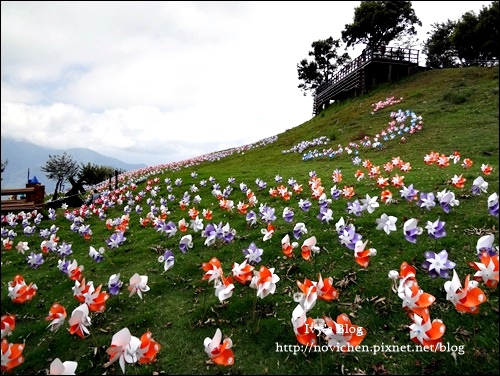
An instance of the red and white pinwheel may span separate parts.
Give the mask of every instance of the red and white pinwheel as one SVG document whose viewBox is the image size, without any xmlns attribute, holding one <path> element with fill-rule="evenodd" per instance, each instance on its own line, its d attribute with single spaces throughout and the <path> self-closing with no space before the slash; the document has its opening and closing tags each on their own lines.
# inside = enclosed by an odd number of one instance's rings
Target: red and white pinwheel
<svg viewBox="0 0 500 376">
<path fill-rule="evenodd" d="M 89 335 L 90 333 L 87 327 L 91 325 L 91 321 L 89 315 L 89 309 L 86 304 L 82 304 L 74 309 L 71 317 L 69 320 L 70 330 L 69 328 L 70 334 L 75 334 L 84 339 L 86 335 Z"/>
<path fill-rule="evenodd" d="M 215 290 L 215 295 L 219 298 L 220 302 L 222 302 L 227 299 L 229 299 L 232 295 L 234 288 L 233 280 L 231 276 L 225 277 L 222 274 L 220 280 L 215 280 L 214 284 Z"/>
<path fill-rule="evenodd" d="M 362 327 L 352 324 L 349 318 L 346 314 L 340 314 L 337 318 L 336 322 L 329 317 L 324 316 L 324 319 L 327 326 L 323 331 L 328 341 L 328 346 L 334 350 L 345 352 L 353 351 L 356 346 L 360 345 L 367 333 L 367 331 Z"/>
<path fill-rule="evenodd" d="M 301 247 L 301 252 L 303 259 L 307 260 L 308 262 L 311 258 L 312 252 L 316 253 L 319 252 L 319 247 L 316 246 L 316 244 L 317 240 L 315 236 L 310 237 L 304 241 Z"/>
<path fill-rule="evenodd" d="M 213 338 L 206 337 L 204 341 L 204 346 L 206 354 L 207 353 L 211 360 L 220 365 L 228 366 L 234 364 L 234 355 L 231 349 L 232 345 L 232 340 L 229 338 L 225 338 L 221 344 L 222 336 L 221 330 L 218 327 L 215 334 Z"/>
<path fill-rule="evenodd" d="M 318 281 L 316 284 L 317 292 L 319 300 L 320 299 L 328 301 L 333 300 L 338 298 L 338 292 L 333 285 L 333 278 L 329 277 L 325 279 L 322 278 L 321 273 L 319 273 L 318 277 Z"/>
<path fill-rule="evenodd" d="M 111 345 L 106 351 L 110 355 L 109 361 L 104 364 L 104 367 L 108 367 L 116 361 L 118 360 L 123 373 L 125 374 L 125 363 L 134 363 L 138 360 L 134 355 L 137 349 L 140 345 L 140 340 L 136 337 L 132 336 L 128 328 L 125 327 L 118 332 L 114 334 L 112 338 Z"/>
<path fill-rule="evenodd" d="M 51 331 L 56 331 L 61 327 L 65 320 L 67 316 L 66 310 L 65 307 L 57 303 L 54 303 L 51 307 L 49 311 L 49 315 L 44 319 L 51 322 L 48 327 L 49 327 Z"/>
<path fill-rule="evenodd" d="M 294 301 L 300 304 L 304 309 L 307 312 L 313 308 L 316 303 L 318 296 L 317 290 L 316 283 L 306 278 L 305 277 L 304 283 L 297 281 L 298 286 L 302 292 L 294 294 Z"/>
<path fill-rule="evenodd" d="M 414 324 L 409 325 L 410 333 L 410 338 L 412 341 L 433 351 L 441 351 L 442 337 L 445 332 L 446 327 L 440 319 L 431 320 L 427 309 L 421 311 L 422 315 L 414 313 L 410 315 Z"/>
<path fill-rule="evenodd" d="M 12 314 L 5 314 L 1 316 L 1 337 L 2 339 L 9 335 L 11 335 L 12 332 L 15 328 L 16 320 L 16 316 Z"/>
<path fill-rule="evenodd" d="M 206 262 L 202 263 L 202 268 L 205 272 L 204 276 L 203 276 L 202 280 L 206 280 L 209 282 L 220 280 L 220 279 L 223 274 L 223 272 L 220 261 L 215 257 L 211 257 L 213 258 L 208 262 Z"/>
<path fill-rule="evenodd" d="M 288 234 L 287 234 L 282 238 L 281 242 L 282 250 L 285 256 L 289 258 L 293 258 L 293 249 L 297 248 L 299 243 L 295 242 L 290 243 L 290 238 Z"/>
<path fill-rule="evenodd" d="M 233 267 L 232 270 L 233 276 L 236 280 L 242 284 L 245 284 L 252 281 L 254 266 L 247 263 L 248 259 L 246 259 L 240 264 L 236 263 L 233 263 Z"/>
<path fill-rule="evenodd" d="M 12 300 L 13 302 L 18 303 L 24 303 L 32 299 L 36 295 L 37 291 L 37 285 L 32 282 L 29 284 L 27 284 L 22 276 L 18 274 L 14 277 L 12 281 L 9 282 L 8 287 L 8 295 Z"/>
<path fill-rule="evenodd" d="M 480 257 L 481 262 L 469 262 L 468 264 L 477 271 L 474 275 L 473 279 L 480 282 L 482 281 L 484 284 L 493 289 L 497 287 L 499 280 L 499 256 L 500 255 L 496 254 L 492 256 L 487 252 L 483 252 Z"/>
<path fill-rule="evenodd" d="M 24 358 L 22 354 L 24 348 L 24 344 L 11 344 L 4 338 L 1 343 L 1 371 L 6 372 L 10 371 L 17 366 L 24 362 Z"/>
<path fill-rule="evenodd" d="M 140 338 L 140 345 L 137 351 L 138 357 L 138 362 L 141 364 L 150 363 L 156 360 L 156 354 L 160 351 L 161 347 L 159 343 L 154 340 L 152 336 L 152 333 L 148 331 L 148 332 L 144 333 Z"/>
<path fill-rule="evenodd" d="M 480 313 L 479 312 L 478 306 L 487 300 L 486 296 L 482 290 L 478 286 L 478 282 L 474 280 L 470 281 L 470 275 L 467 275 L 463 287 L 455 270 L 453 268 L 453 276 L 451 281 L 445 281 L 444 288 L 447 294 L 446 299 L 453 303 L 458 311 L 474 314 Z"/>
<path fill-rule="evenodd" d="M 274 272 L 274 268 L 268 268 L 262 265 L 258 271 L 254 270 L 254 275 L 249 287 L 257 289 L 257 296 L 262 299 L 270 294 L 274 294 L 276 288 L 276 284 L 280 279 Z"/>
<path fill-rule="evenodd" d="M 368 267 L 370 257 L 376 255 L 376 251 L 374 248 L 366 249 L 366 246 L 368 242 L 368 240 L 367 239 L 364 243 L 362 240 L 358 240 L 355 244 L 354 252 L 354 256 L 357 263 L 364 268 Z"/>
<path fill-rule="evenodd" d="M 306 346 L 315 346 L 317 342 L 317 338 L 316 333 L 314 329 L 314 321 L 312 317 L 306 318 L 306 312 L 303 307 L 299 303 L 296 307 L 292 313 L 292 319 L 291 319 L 295 335 L 299 343 Z"/>
</svg>

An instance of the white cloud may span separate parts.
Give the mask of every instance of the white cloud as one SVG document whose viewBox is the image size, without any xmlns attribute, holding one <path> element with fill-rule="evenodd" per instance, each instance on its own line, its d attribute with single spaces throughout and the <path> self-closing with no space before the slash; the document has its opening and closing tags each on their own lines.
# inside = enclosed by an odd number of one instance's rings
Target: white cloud
<svg viewBox="0 0 500 376">
<path fill-rule="evenodd" d="M 330 37 L 339 38 L 346 24 L 351 23 L 358 2 L 302 2 L 2 2 L 1 60 L 2 64 L 2 136 L 26 138 L 33 142 L 62 149 L 85 147 L 130 163 L 160 164 L 254 142 L 275 135 L 309 120 L 312 114 L 312 97 L 303 95 L 298 88 L 296 64 L 307 55 L 313 41 Z M 448 3 L 413 1 L 413 6 L 424 27 L 418 32 L 421 42 L 433 22 L 457 19 L 468 10 L 479 10 L 489 2 L 455 2 L 452 8 Z M 349 49 L 353 58 L 358 54 Z"/>
</svg>

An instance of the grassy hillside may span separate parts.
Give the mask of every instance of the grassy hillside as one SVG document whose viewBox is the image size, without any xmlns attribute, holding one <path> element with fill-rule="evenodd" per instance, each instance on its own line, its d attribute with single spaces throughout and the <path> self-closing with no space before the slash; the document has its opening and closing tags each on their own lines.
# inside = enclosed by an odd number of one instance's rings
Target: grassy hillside
<svg viewBox="0 0 500 376">
<path fill-rule="evenodd" d="M 498 67 L 453 69 L 422 72 L 396 83 L 383 85 L 363 96 L 335 103 L 307 122 L 285 132 L 259 146 L 240 150 L 215 161 L 195 161 L 153 167 L 122 176 L 118 191 L 101 191 L 105 203 L 73 211 L 58 210 L 53 220 L 46 211 L 38 225 L 33 218 L 8 222 L 2 216 L 2 315 L 13 314 L 16 319 L 15 329 L 6 337 L 9 343 L 24 344 L 24 362 L 11 370 L 11 374 L 46 374 L 53 359 L 78 362 L 76 374 L 123 374 L 118 361 L 106 367 L 113 335 L 126 327 L 135 338 L 149 331 L 161 348 L 152 362 L 126 364 L 125 374 L 498 374 L 498 290 L 478 280 L 477 287 L 486 300 L 478 306 L 478 314 L 460 313 L 447 296 L 444 284 L 453 278 L 432 278 L 422 267 L 426 251 L 446 250 L 463 287 L 466 276 L 477 272 L 469 263 L 480 262 L 476 249 L 479 238 L 492 233 L 498 256 L 498 217 L 489 213 L 488 201 L 498 190 Z M 344 314 L 367 334 L 358 339 L 363 348 L 345 353 L 330 349 L 327 336 L 316 335 L 317 348 L 300 345 L 291 320 L 301 283 L 319 280 L 319 273 L 325 281 L 329 276 L 338 295 L 334 300 L 317 299 L 306 315 L 308 319 L 329 318 L 335 321 Z M 391 290 L 390 270 L 401 272 L 404 261 L 415 268 L 419 288 L 436 299 L 426 307 L 431 320 L 441 320 L 446 328 L 441 338 L 444 351 L 419 351 L 410 337 L 412 318 L 403 308 L 404 300 Z M 76 282 L 58 268 L 64 251 L 63 243 L 72 246 L 65 259 L 83 265 L 82 278 L 109 293 L 108 279 L 118 272 L 123 283 L 119 295 L 109 295 L 103 312 L 90 312 L 89 334 L 82 338 L 69 332 L 72 313 L 81 304 L 73 295 Z M 202 265 L 214 258 L 219 259 L 224 277 L 232 276 L 233 263 L 243 263 L 245 250 L 254 247 L 262 250 L 261 260 L 254 264 L 256 273 L 262 265 L 273 269 L 279 280 L 267 296 L 260 298 L 254 288 L 233 279 L 232 295 L 221 302 Z M 204 350 L 204 339 L 214 337 L 217 328 L 232 340 L 233 366 L 216 365 Z M 355 261 L 354 251 L 342 243 L 337 228 L 342 218 L 367 242 L 363 249 L 374 249 L 366 267 Z M 23 303 L 12 302 L 8 286 L 17 274 L 37 286 L 35 297 Z M 58 331 L 50 331 L 46 317 L 55 301 L 66 308 L 67 317 Z M 149 290 L 129 297 L 130 278 L 136 273 L 146 277 Z M 403 223 L 414 218 L 422 229 L 414 244 L 404 237 Z M 52 228 L 59 240 L 52 250 L 43 253 L 41 230 Z M 224 239 L 215 231 L 213 244 L 205 231 L 210 224 L 231 227 L 233 239 Z M 408 114 L 400 133 L 388 131 L 392 111 Z M 427 225 L 443 220 L 447 235 L 435 239 L 428 234 Z M 377 229 L 377 221 L 385 214 L 396 218 L 394 232 Z M 301 245 L 314 235 L 317 248 L 308 261 L 301 255 Z M 453 205 L 447 213 L 436 198 L 446 191 L 454 193 Z M 282 240 L 287 235 L 299 245 L 288 258 L 282 250 Z M 372 212 L 365 210 L 356 213 L 352 206 L 363 199 L 378 203 Z M 423 160 L 434 152 L 448 161 L 446 168 Z M 176 260 L 168 271 L 159 258 L 169 249 Z M 25 260 L 33 252 L 40 255 L 44 263 L 34 269 Z M 393 97 L 402 101 L 374 111 L 374 104 Z M 423 194 L 435 194 L 434 206 L 427 209 L 422 205 Z M 304 223 L 308 231 L 296 240 L 293 230 L 297 223 Z M 321 138 L 330 142 L 293 152 L 300 146 Z M 186 234 L 192 236 L 192 247 L 182 252 L 179 245 Z M 91 248 L 103 250 L 103 261 L 97 262 L 88 255 Z M 473 192 L 472 185 L 479 176 L 487 183 L 483 191 Z M 190 209 L 198 211 L 199 229 L 191 226 Z M 171 237 L 162 229 L 170 220 L 177 231 Z M 381 202 L 384 189 L 392 192 L 393 202 Z M 119 231 L 125 239 L 111 247 L 110 240 Z M 281 187 L 291 195 L 271 195 L 271 189 Z M 295 213 L 289 222 L 282 217 L 285 207 Z M 412 113 L 421 128 L 410 133 Z M 307 212 L 298 207 L 305 199 L 312 204 Z M 20 253 L 16 248 L 22 240 L 30 249 Z M 269 222 L 274 228 L 271 238 L 264 237 Z M 25 235 L 25 225 L 36 227 L 32 235 Z M 253 225 L 246 217 L 252 210 L 257 218 Z M 238 204 L 249 204 L 246 213 L 238 212 Z M 397 176 L 404 178 L 401 186 L 391 185 Z M 388 186 L 381 189 L 378 178 L 387 178 Z M 320 216 L 326 208 L 331 210 L 331 219 Z M 204 209 L 213 211 L 212 219 L 203 217 Z M 128 215 L 128 221 L 122 230 L 117 226 Z M 184 233 L 179 223 L 183 218 L 188 227 Z M 493 168 L 490 174 L 483 173 L 482 165 Z M 463 186 L 454 184 L 459 176 L 465 179 Z M 302 187 L 301 191 L 288 183 L 294 180 Z M 83 223 L 76 222 L 69 212 L 81 217 Z M 312 188 L 326 196 L 319 200 Z M 258 201 L 252 206 L 249 191 Z M 342 194 L 352 187 L 352 197 Z M 401 196 L 413 187 L 413 195 Z"/>
</svg>

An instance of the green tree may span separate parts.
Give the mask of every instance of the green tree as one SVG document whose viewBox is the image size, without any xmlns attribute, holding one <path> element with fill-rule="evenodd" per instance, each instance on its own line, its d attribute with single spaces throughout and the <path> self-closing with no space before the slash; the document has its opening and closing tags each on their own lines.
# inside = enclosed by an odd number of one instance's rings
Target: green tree
<svg viewBox="0 0 500 376">
<path fill-rule="evenodd" d="M 388 45 L 392 40 L 416 34 L 415 25 L 423 25 L 417 17 L 410 1 L 361 1 L 359 6 L 355 8 L 353 22 L 345 25 L 345 29 L 341 33 L 342 39 L 349 47 L 358 44 L 366 44 L 370 49 L 375 50 L 384 45 Z"/>
<path fill-rule="evenodd" d="M 78 179 L 88 185 L 96 185 L 105 181 L 111 176 L 114 176 L 116 170 L 118 173 L 119 174 L 125 171 L 121 169 L 116 169 L 109 166 L 99 165 L 88 163 L 87 164 L 81 163 L 80 170 L 78 175 Z"/>
<path fill-rule="evenodd" d="M 423 47 L 423 53 L 427 55 L 427 59 L 426 66 L 432 68 L 446 68 L 458 66 L 458 57 L 456 49 L 450 39 L 456 25 L 456 21 L 448 20 L 444 23 L 436 23 L 432 24 L 432 31 L 427 33 L 431 35 L 424 44 Z"/>
<path fill-rule="evenodd" d="M 78 174 L 79 170 L 79 167 L 76 161 L 74 161 L 72 157 L 65 152 L 64 151 L 63 155 L 49 155 L 49 160 L 41 167 L 41 171 L 45 172 L 48 179 L 57 181 L 54 193 L 53 200 L 57 199 L 60 187 L 66 181 Z"/>
<path fill-rule="evenodd" d="M 315 90 L 320 85 L 330 80 L 337 69 L 342 65 L 350 61 L 350 56 L 344 52 L 340 57 L 336 50 L 340 47 L 340 39 L 334 40 L 332 36 L 324 40 L 320 40 L 316 41 L 311 44 L 312 49 L 307 55 L 314 58 L 311 62 L 306 58 L 302 59 L 297 65 L 298 78 L 301 82 L 297 87 L 303 91 L 304 95 Z"/>
<path fill-rule="evenodd" d="M 484 7 L 477 16 L 473 11 L 465 13 L 457 23 L 453 32 L 450 38 L 452 43 L 457 51 L 457 55 L 462 62 L 469 60 L 489 60 L 494 58 L 498 58 L 499 46 L 499 34 L 498 30 L 499 16 L 499 1 L 493 1 L 489 8 Z"/>
</svg>

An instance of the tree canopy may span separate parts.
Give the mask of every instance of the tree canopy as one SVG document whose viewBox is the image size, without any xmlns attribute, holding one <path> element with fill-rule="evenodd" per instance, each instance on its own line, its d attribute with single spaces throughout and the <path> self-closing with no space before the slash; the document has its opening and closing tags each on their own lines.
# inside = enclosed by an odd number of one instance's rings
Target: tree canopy
<svg viewBox="0 0 500 376">
<path fill-rule="evenodd" d="M 345 25 L 345 29 L 341 33 L 342 39 L 348 47 L 358 44 L 365 44 L 373 50 L 377 49 L 382 45 L 386 45 L 395 39 L 416 34 L 415 25 L 423 25 L 417 17 L 410 1 L 361 1 L 359 6 L 355 8 L 353 22 Z"/>
<path fill-rule="evenodd" d="M 432 25 L 433 28 L 428 39 L 424 44 L 423 52 L 427 55 L 427 66 L 433 68 L 444 68 L 456 66 L 463 64 L 468 61 L 480 61 L 498 59 L 499 47 L 499 35 L 498 26 L 500 22 L 499 17 L 499 1 L 493 1 L 489 7 L 483 7 L 477 16 L 474 12 L 467 12 L 457 21 L 453 21 L 449 20 L 445 23 L 437 23 Z"/>
<path fill-rule="evenodd" d="M 350 61 L 350 56 L 345 52 L 341 55 L 337 54 L 337 50 L 340 46 L 341 41 L 338 39 L 334 40 L 332 36 L 324 40 L 320 40 L 316 41 L 311 44 L 312 49 L 307 55 L 314 58 L 311 62 L 306 58 L 302 59 L 297 65 L 298 78 L 302 81 L 298 86 L 306 96 L 308 91 L 314 91 L 317 87 L 331 79 L 338 67 Z"/>
<path fill-rule="evenodd" d="M 63 183 L 70 178 L 76 175 L 79 171 L 79 167 L 76 161 L 74 161 L 72 157 L 65 152 L 61 155 L 49 155 L 49 160 L 41 167 L 41 171 L 45 172 L 48 179 L 57 181 L 54 193 L 54 199 L 56 199 L 60 188 Z"/>
</svg>

